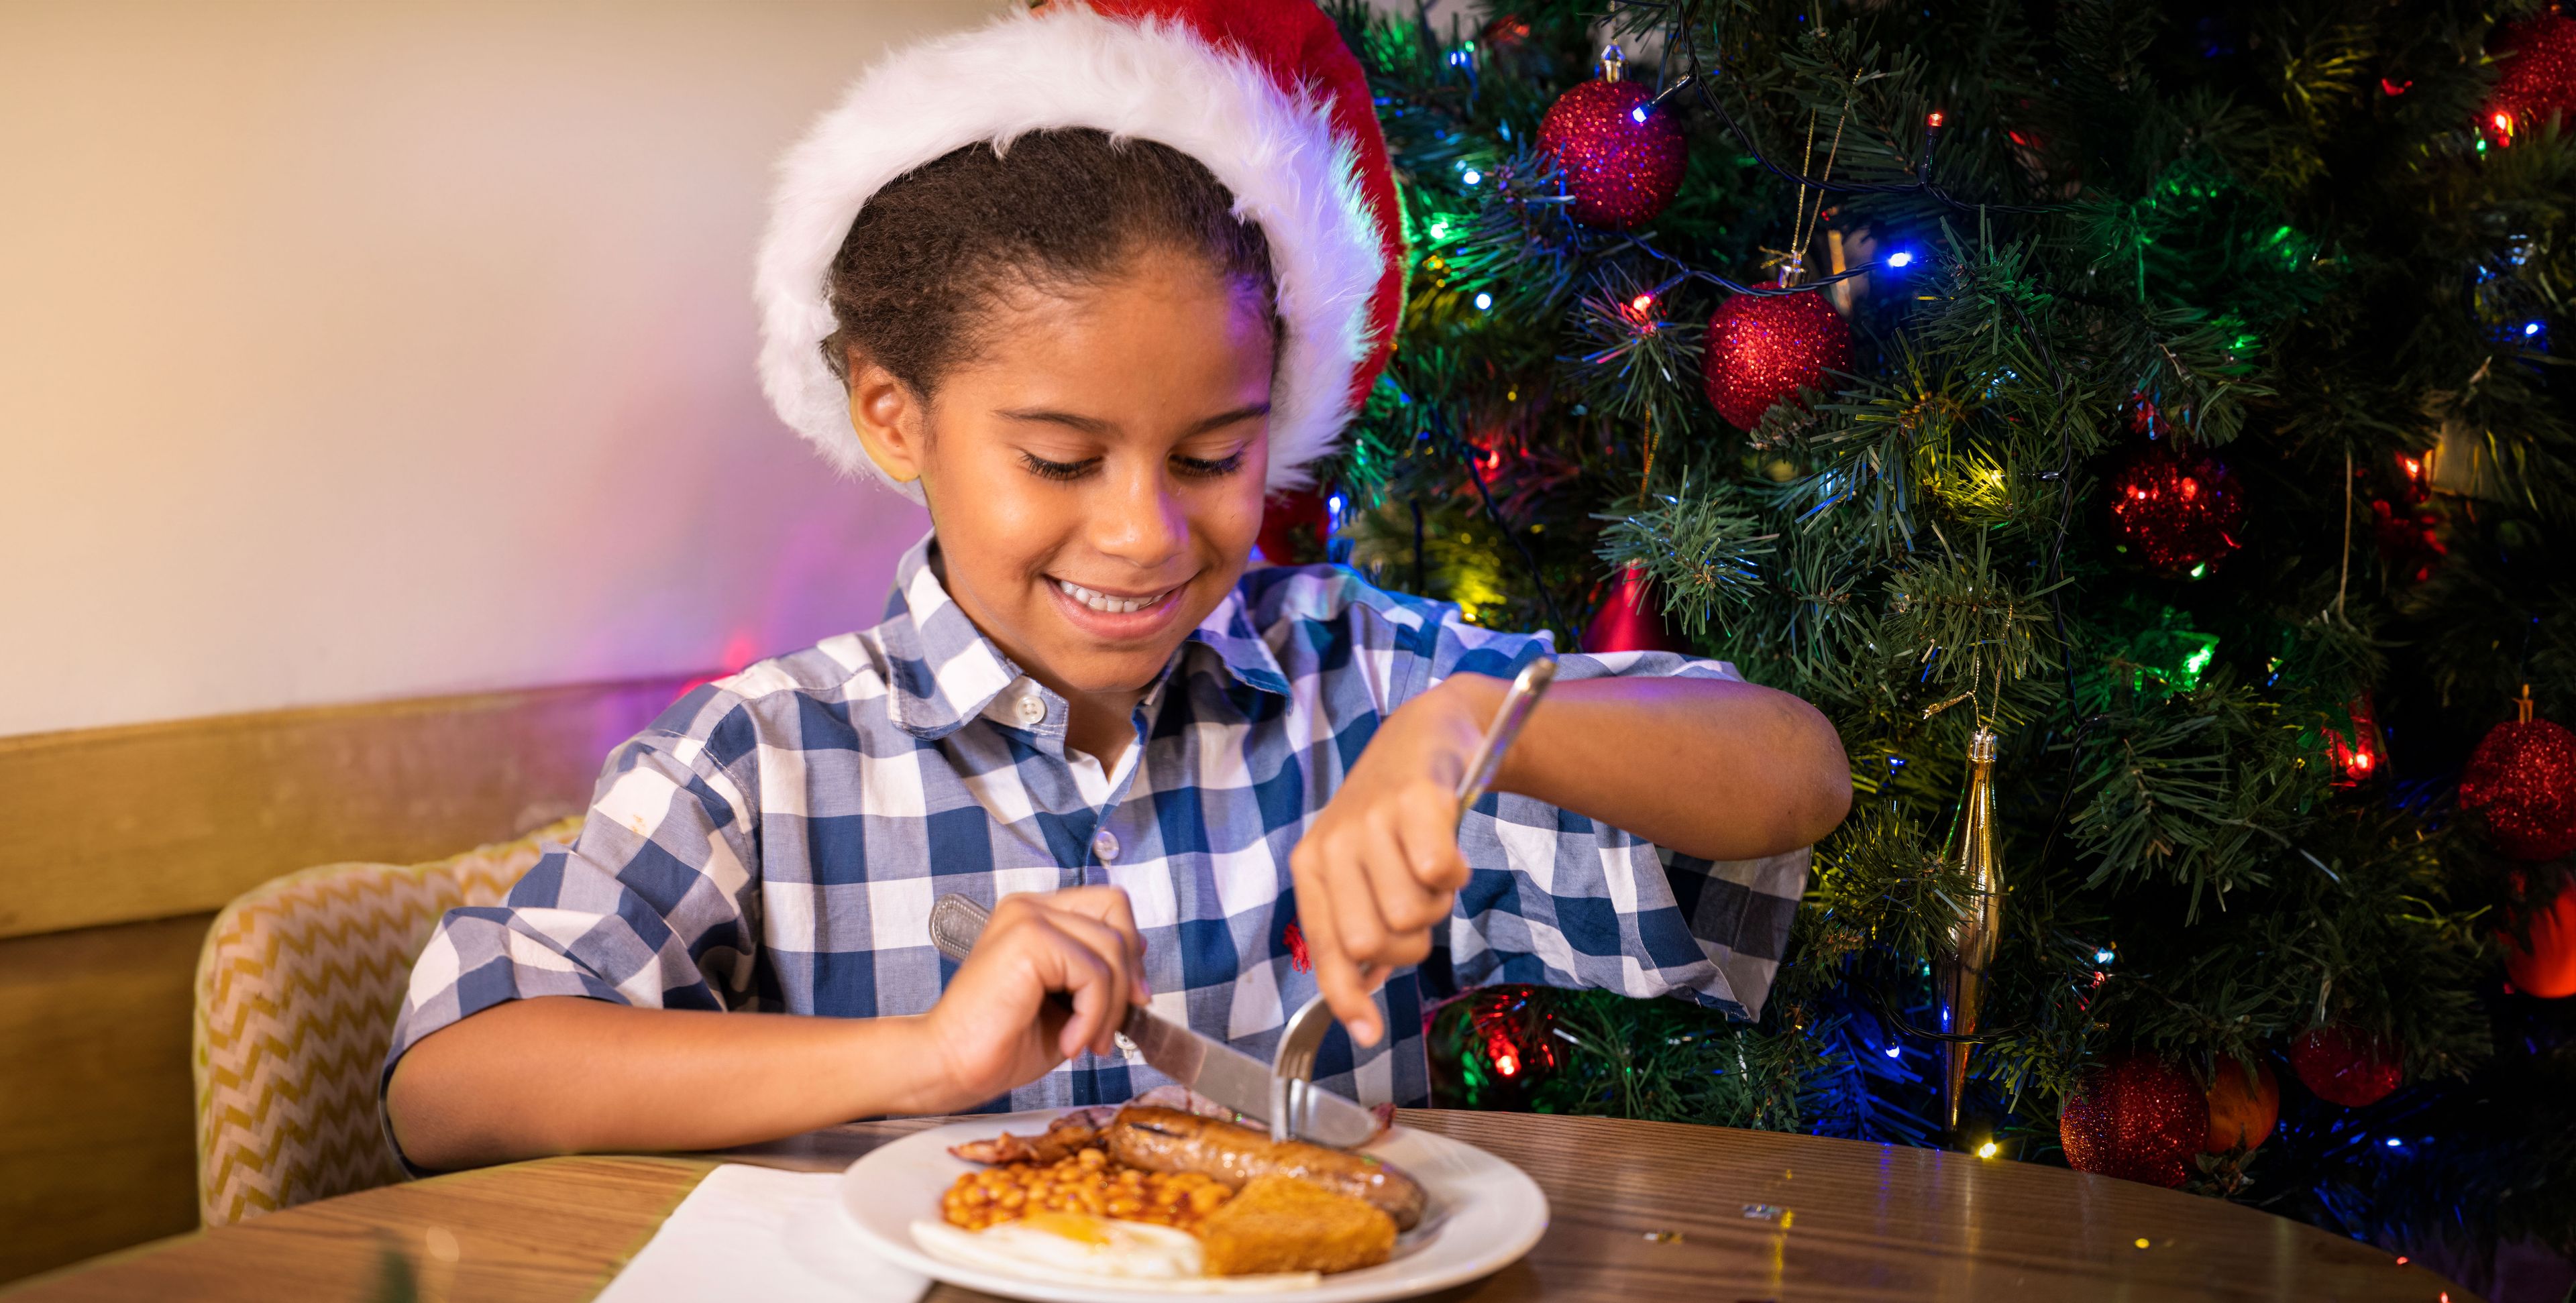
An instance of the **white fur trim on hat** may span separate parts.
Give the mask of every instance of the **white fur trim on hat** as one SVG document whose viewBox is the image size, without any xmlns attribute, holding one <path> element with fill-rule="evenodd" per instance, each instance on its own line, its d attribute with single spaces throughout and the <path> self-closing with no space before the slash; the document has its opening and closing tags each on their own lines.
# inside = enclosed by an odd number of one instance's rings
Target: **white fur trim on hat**
<svg viewBox="0 0 2576 1303">
<path fill-rule="evenodd" d="M 1357 179 L 1352 147 L 1335 135 L 1319 96 L 1284 92 L 1268 73 L 1238 52 L 1213 47 L 1181 23 L 1109 19 L 1077 4 L 1057 3 L 898 51 L 865 73 L 785 156 L 754 278 L 763 334 L 760 363 L 763 388 L 779 415 L 845 473 L 871 472 L 919 502 L 919 484 L 896 484 L 875 465 L 851 427 L 846 389 L 825 363 L 819 344 L 836 329 L 825 286 L 829 269 L 865 199 L 908 171 L 965 145 L 988 140 L 1000 147 L 1030 130 L 1083 127 L 1164 144 L 1199 160 L 1235 197 L 1235 214 L 1260 224 L 1270 248 L 1285 332 L 1269 424 L 1268 489 L 1305 487 L 1305 465 L 1328 452 L 1350 417 L 1353 375 L 1370 350 L 1368 307 L 1384 266 L 1381 242 Z"/>
</svg>

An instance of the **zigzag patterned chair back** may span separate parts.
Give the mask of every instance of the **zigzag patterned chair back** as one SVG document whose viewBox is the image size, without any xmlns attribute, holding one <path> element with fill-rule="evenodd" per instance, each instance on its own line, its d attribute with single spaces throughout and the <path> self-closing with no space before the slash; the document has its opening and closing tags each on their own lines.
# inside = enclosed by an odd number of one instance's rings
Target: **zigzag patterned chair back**
<svg viewBox="0 0 2576 1303">
<path fill-rule="evenodd" d="M 567 841 L 581 826 L 577 815 L 508 843 L 486 846 L 446 860 L 414 866 L 356 863 L 327 865 L 275 879 L 236 899 L 215 918 L 196 972 L 193 1048 L 200 1211 L 202 1224 L 217 1227 L 286 1206 L 399 1181 L 403 1175 L 377 1120 L 377 1077 L 413 963 L 437 921 L 452 906 L 496 904 L 539 857 L 541 841 Z"/>
</svg>

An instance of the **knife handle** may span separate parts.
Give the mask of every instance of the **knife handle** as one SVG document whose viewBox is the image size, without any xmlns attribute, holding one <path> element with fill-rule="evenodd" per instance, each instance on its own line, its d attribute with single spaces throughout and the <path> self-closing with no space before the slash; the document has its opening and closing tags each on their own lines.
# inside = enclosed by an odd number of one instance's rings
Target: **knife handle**
<svg viewBox="0 0 2576 1303">
<path fill-rule="evenodd" d="M 991 911 L 963 894 L 947 893 L 935 899 L 927 927 L 932 943 L 937 950 L 952 961 L 963 964 L 989 921 Z M 1121 1034 L 1132 1036 L 1135 1020 L 1144 1012 L 1140 1007 L 1130 1005 L 1120 1028 Z M 1047 998 L 1069 1013 L 1072 1009 L 1071 999 L 1065 992 L 1049 992 Z"/>
<path fill-rule="evenodd" d="M 936 898 L 929 917 L 928 930 L 933 946 L 951 960 L 963 963 L 990 919 L 990 911 L 963 894 L 949 893 Z"/>
</svg>

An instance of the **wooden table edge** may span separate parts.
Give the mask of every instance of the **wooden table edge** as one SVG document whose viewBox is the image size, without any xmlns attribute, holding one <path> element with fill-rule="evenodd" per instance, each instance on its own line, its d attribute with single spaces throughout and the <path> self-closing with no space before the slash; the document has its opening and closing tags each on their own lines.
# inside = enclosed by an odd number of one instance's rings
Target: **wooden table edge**
<svg viewBox="0 0 2576 1303">
<path fill-rule="evenodd" d="M 708 1173 L 729 1163 L 814 1172 L 839 1172 L 867 1152 L 898 1137 L 966 1118 L 891 1119 L 832 1128 L 769 1145 L 708 1153 L 562 1155 L 440 1175 L 280 1210 L 285 1214 L 337 1205 L 344 1216 L 353 1210 L 344 1200 L 399 1200 L 403 1191 L 470 1193 L 475 1186 L 570 1168 L 590 1168 L 592 1177 L 611 1176 L 617 1168 L 654 1170 L 667 1175 L 668 1187 L 657 1192 L 637 1190 L 638 1198 L 622 1207 L 619 1216 L 638 1223 L 622 1244 L 610 1249 L 607 1235 L 589 1245 L 586 1262 L 571 1259 L 553 1279 L 560 1285 L 579 1279 L 583 1298 L 596 1298 L 633 1262 Z M 1848 1164 L 1863 1155 L 1876 1155 L 1870 1166 L 1882 1167 L 1891 1157 L 1911 1166 L 1942 1167 L 1963 1164 L 1973 1174 L 1985 1165 L 1966 1155 L 1786 1133 L 1568 1116 L 1499 1114 L 1454 1110 L 1403 1110 L 1399 1121 L 1423 1131 L 1451 1136 L 1490 1149 L 1517 1149 L 1518 1145 L 1496 1145 L 1499 1135 L 1535 1124 L 1563 1126 L 1577 1132 L 1632 1131 L 1633 1150 L 1647 1153 L 1724 1144 L 1745 1172 L 1724 1174 L 1726 1193 L 1697 1207 L 1690 1201 L 1656 1205 L 1648 1220 L 1660 1225 L 1689 1226 L 1693 1243 L 1716 1245 L 1765 1230 L 1730 1217 L 1736 1199 L 1768 1201 L 1772 1196 L 1757 1190 L 1758 1170 L 1789 1160 L 1800 1166 L 1832 1167 L 1837 1156 Z M 131 1246 L 0 1286 L 0 1299 L 35 1294 L 92 1273 L 113 1273 L 118 1266 L 183 1249 L 237 1227 L 205 1228 Z M 2028 1269 L 2040 1277 L 2067 1280 L 2083 1263 L 2073 1255 L 2027 1254 L 2005 1244 L 1990 1244 L 1981 1249 L 1919 1241 L 1884 1241 L 1888 1252 L 1934 1259 L 1960 1259 L 1990 1270 Z M 2193 1196 L 2050 1168 L 2060 1177 L 2082 1182 L 2083 1203 L 2102 1198 L 2129 1203 L 2141 1215 L 2173 1198 L 2175 1212 L 2204 1203 Z M 2206 1201 L 2262 1220 L 2241 1222 L 2242 1233 L 2251 1236 L 2268 1223 L 2275 1236 L 2286 1226 L 2292 1238 L 2306 1243 L 2310 1255 L 2330 1242 L 2348 1252 L 2378 1253 L 2313 1226 L 2264 1209 Z M 1623 1190 L 1597 1208 L 1572 1200 L 1551 1209 L 1549 1237 L 1580 1222 L 1635 1221 L 1636 1208 L 1624 1206 L 1636 1193 Z M 1549 1286 L 1543 1246 L 1505 1272 L 1519 1282 L 1507 1286 L 1507 1297 L 1545 1297 Z M 2453 1299 L 2468 1303 L 2477 1296 L 2419 1266 L 2412 1285 L 2428 1303 L 2447 1286 Z M 432 1218 L 408 1209 L 403 1217 L 375 1216 L 379 1225 L 399 1222 L 413 1229 Z M 1532 1153 L 1513 1160 L 1526 1171 L 1551 1169 L 1546 1153 Z M 1775 1191 L 1786 1202 L 1806 1204 L 1807 1182 L 1797 1182 L 1794 1197 L 1786 1185 Z M 1850 1241 L 1850 1228 L 1826 1232 L 1826 1239 Z M 98 1298 L 99 1292 L 74 1288 L 65 1294 Z M 1582 1233 L 1598 1241 L 1602 1227 L 1595 1224 Z M 933 1300 L 953 1296 L 942 1287 L 934 1287 Z M 1810 1279 L 1806 1284 L 1834 1290 L 1831 1283 Z M 2389 1297 L 2385 1289 L 2365 1290 L 2374 1297 Z M 1746 1217 L 1762 1203 L 1747 1202 Z M 2178 1282 L 2166 1280 L 2160 1297 Z M 256 1227 L 266 1216 L 240 1224 Z M 1609 1257 L 1590 1265 L 1612 1266 Z M 2186 1221 L 2206 1223 L 2207 1219 L 2194 1215 Z M 1653 1144 L 1657 1137 L 1676 1143 Z"/>
</svg>

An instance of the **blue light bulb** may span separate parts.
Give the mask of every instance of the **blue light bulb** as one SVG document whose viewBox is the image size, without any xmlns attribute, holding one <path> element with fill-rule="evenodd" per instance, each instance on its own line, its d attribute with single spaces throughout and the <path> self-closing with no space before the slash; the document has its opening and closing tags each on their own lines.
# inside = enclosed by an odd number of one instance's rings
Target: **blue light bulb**
<svg viewBox="0 0 2576 1303">
<path fill-rule="evenodd" d="M 2525 324 L 2521 332 L 2527 337 L 2537 335 L 2543 328 L 2543 322 L 2535 320 Z"/>
<path fill-rule="evenodd" d="M 1889 256 L 1886 260 L 1887 265 L 1892 268 L 1904 268 L 1910 266 L 1916 257 L 1911 250 L 1898 250 Z"/>
<path fill-rule="evenodd" d="M 1632 108 L 1630 115 L 1633 121 L 1641 124 L 1646 121 L 1647 113 L 1643 106 Z"/>
<path fill-rule="evenodd" d="M 1483 178 L 1480 171 L 1471 168 L 1463 172 L 1461 179 L 1466 185 L 1473 186 L 1479 184 Z"/>
<path fill-rule="evenodd" d="M 1894 1045 L 1890 1045 L 1884 1049 L 1885 1055 L 1891 1059 L 1897 1059 L 1901 1057 L 1901 1047 Z"/>
<path fill-rule="evenodd" d="M 1492 296 L 1485 292 L 1478 292 L 1473 301 L 1476 308 L 1481 311 L 1490 309 L 1492 305 Z"/>
<path fill-rule="evenodd" d="M 2095 962 L 2099 964 L 2110 964 L 2116 957 L 2115 952 L 2109 949 L 2097 949 L 2094 956 Z"/>
</svg>

